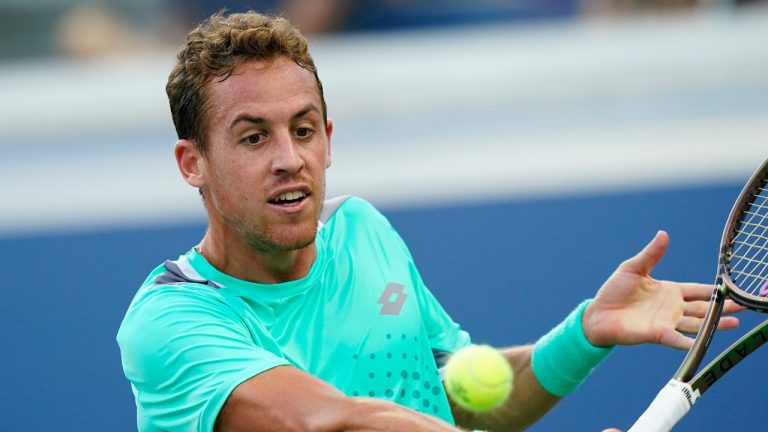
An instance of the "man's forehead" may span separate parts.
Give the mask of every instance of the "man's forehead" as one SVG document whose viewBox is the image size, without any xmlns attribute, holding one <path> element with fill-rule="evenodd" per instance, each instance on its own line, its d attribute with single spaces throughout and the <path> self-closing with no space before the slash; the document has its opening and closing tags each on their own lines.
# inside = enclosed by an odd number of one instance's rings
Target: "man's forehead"
<svg viewBox="0 0 768 432">
<path fill-rule="evenodd" d="M 213 80 L 209 86 L 209 104 L 213 116 L 230 114 L 237 115 L 229 111 L 238 111 L 243 107 L 270 107 L 270 110 L 279 107 L 291 110 L 291 106 L 303 107 L 310 103 L 321 105 L 319 87 L 312 73 L 285 56 L 267 60 L 251 60 L 235 68 L 230 76 L 223 80 Z"/>
<path fill-rule="evenodd" d="M 309 90 L 317 89 L 317 83 L 312 73 L 289 58 L 284 56 L 279 56 L 271 59 L 249 60 L 235 67 L 230 75 L 222 79 L 213 79 L 210 87 L 237 91 L 252 90 L 267 93 L 271 91 L 278 92 L 287 86 L 293 88 Z"/>
</svg>

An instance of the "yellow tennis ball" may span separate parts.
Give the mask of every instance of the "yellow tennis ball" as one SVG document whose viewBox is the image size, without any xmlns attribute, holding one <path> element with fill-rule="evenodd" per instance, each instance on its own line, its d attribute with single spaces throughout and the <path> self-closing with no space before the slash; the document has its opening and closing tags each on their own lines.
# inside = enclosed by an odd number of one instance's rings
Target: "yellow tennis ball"
<svg viewBox="0 0 768 432">
<path fill-rule="evenodd" d="M 491 410 L 502 404 L 510 394 L 513 386 L 513 372 L 509 363 L 499 351 L 487 345 L 470 345 L 454 353 L 447 362 L 444 377 L 446 390 L 452 400 L 465 409 L 475 412 L 482 412 Z"/>
</svg>

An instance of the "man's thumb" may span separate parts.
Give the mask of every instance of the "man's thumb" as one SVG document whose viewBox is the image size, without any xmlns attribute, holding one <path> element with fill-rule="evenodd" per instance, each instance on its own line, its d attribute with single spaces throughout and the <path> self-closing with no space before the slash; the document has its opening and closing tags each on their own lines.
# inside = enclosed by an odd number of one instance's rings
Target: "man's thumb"
<svg viewBox="0 0 768 432">
<path fill-rule="evenodd" d="M 655 236 L 638 254 L 622 263 L 618 270 L 638 274 L 644 276 L 648 275 L 656 264 L 660 261 L 666 250 L 669 243 L 669 235 L 664 231 L 660 229 Z"/>
</svg>

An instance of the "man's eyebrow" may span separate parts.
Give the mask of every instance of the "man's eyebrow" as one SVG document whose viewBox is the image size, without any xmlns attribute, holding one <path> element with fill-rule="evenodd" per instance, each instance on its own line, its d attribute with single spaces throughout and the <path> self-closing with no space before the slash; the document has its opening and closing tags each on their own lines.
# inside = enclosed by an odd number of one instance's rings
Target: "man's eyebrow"
<svg viewBox="0 0 768 432">
<path fill-rule="evenodd" d="M 249 122 L 255 124 L 265 124 L 267 123 L 266 119 L 262 118 L 263 117 L 254 116 L 246 114 L 240 114 L 231 122 L 228 128 L 230 131 L 234 128 L 237 123 L 244 121 Z"/>
<path fill-rule="evenodd" d="M 320 110 L 318 108 L 315 104 L 311 103 L 309 103 L 309 104 L 292 116 L 291 120 L 296 120 L 302 117 L 303 117 L 311 112 L 316 112 L 317 114 L 321 114 Z"/>
<path fill-rule="evenodd" d="M 243 121 L 248 122 L 254 124 L 265 124 L 269 122 L 266 119 L 262 117 L 245 114 L 240 114 L 229 124 L 228 130 L 232 130 L 236 124 Z M 292 122 L 303 117 L 312 112 L 316 112 L 318 114 L 322 114 L 318 107 L 314 104 L 310 103 L 300 110 L 294 114 L 291 118 Z"/>
</svg>

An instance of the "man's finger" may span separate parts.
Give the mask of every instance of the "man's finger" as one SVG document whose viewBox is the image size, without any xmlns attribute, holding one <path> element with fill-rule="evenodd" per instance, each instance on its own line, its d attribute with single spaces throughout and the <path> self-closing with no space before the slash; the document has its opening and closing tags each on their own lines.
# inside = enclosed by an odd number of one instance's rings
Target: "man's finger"
<svg viewBox="0 0 768 432">
<path fill-rule="evenodd" d="M 700 300 L 698 301 L 687 301 L 684 305 L 684 315 L 692 317 L 702 318 L 704 317 L 709 305 L 709 302 Z"/>
<path fill-rule="evenodd" d="M 705 300 L 707 301 L 711 299 L 714 289 L 714 284 L 686 283 L 677 283 L 680 288 L 684 299 L 688 301 L 693 300 Z"/>
<path fill-rule="evenodd" d="M 700 327 L 703 320 L 699 318 L 687 316 L 683 316 L 678 322 L 676 326 L 677 331 L 689 334 L 693 334 L 697 333 Z"/>
<path fill-rule="evenodd" d="M 703 318 L 699 318 L 684 316 L 677 322 L 676 330 L 684 333 L 693 334 L 697 333 L 703 321 Z M 723 316 L 718 322 L 717 330 L 730 330 L 738 327 L 739 323 L 739 319 L 731 316 Z"/>
<path fill-rule="evenodd" d="M 723 311 L 724 314 L 728 314 L 738 312 L 740 312 L 747 309 L 743 306 L 739 305 L 731 300 L 727 300 L 724 306 Z"/>
<path fill-rule="evenodd" d="M 721 317 L 718 323 L 718 330 L 728 330 L 737 328 L 739 324 L 739 318 L 730 316 L 728 317 Z"/>
<path fill-rule="evenodd" d="M 689 337 L 685 336 L 677 331 L 673 330 L 669 330 L 663 334 L 659 342 L 661 344 L 668 347 L 681 350 L 688 350 L 693 344 L 693 339 Z"/>
<path fill-rule="evenodd" d="M 653 268 L 660 260 L 665 252 L 669 242 L 668 234 L 664 231 L 660 229 L 655 236 L 638 254 L 622 263 L 619 267 L 619 271 L 637 274 L 643 276 L 647 276 Z"/>
</svg>

